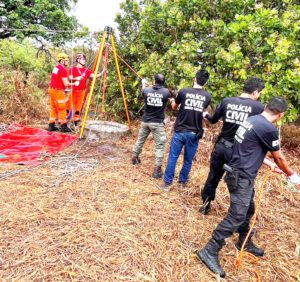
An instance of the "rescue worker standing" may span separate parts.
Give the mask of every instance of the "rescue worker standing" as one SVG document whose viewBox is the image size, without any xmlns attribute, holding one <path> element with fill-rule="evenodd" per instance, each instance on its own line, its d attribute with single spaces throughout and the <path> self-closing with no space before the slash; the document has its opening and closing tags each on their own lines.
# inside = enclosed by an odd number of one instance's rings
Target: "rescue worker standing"
<svg viewBox="0 0 300 282">
<path fill-rule="evenodd" d="M 154 77 L 155 84 L 151 87 L 146 87 L 146 80 L 142 80 L 143 86 L 142 95 L 144 99 L 144 114 L 142 118 L 142 121 L 137 140 L 133 150 L 132 164 L 137 164 L 141 162 L 139 156 L 142 151 L 142 148 L 149 134 L 152 132 L 155 144 L 155 165 L 152 177 L 156 178 L 161 178 L 163 173 L 161 167 L 165 148 L 166 138 L 164 127 L 165 109 L 167 103 L 171 95 L 168 89 L 164 87 L 165 79 L 162 74 L 156 74 Z"/>
<path fill-rule="evenodd" d="M 197 151 L 199 140 L 203 134 L 202 119 L 203 121 L 203 112 L 209 105 L 211 101 L 211 95 L 202 89 L 203 86 L 207 81 L 209 77 L 209 73 L 205 70 L 198 70 L 195 76 L 193 87 L 181 89 L 178 93 L 176 99 L 172 101 L 172 109 L 175 110 L 180 104 L 180 108 L 175 123 L 173 136 L 170 145 L 167 167 L 166 167 L 164 175 L 164 182 L 161 187 L 164 192 L 168 192 L 173 181 L 177 160 L 184 146 L 184 157 L 183 164 L 179 176 L 179 182 L 183 185 L 187 182 L 189 173 L 191 169 L 193 159 Z"/>
<path fill-rule="evenodd" d="M 49 86 L 48 90 L 50 107 L 50 115 L 49 120 L 48 131 L 55 131 L 59 130 L 62 132 L 71 132 L 71 129 L 67 126 L 66 113 L 66 104 L 68 100 L 65 94 L 65 88 L 74 85 L 78 85 L 79 83 L 78 81 L 74 83 L 69 83 L 68 76 L 66 67 L 68 66 L 69 60 L 68 56 L 64 53 L 59 53 L 57 57 L 58 64 L 54 68 L 52 72 Z M 60 129 L 56 127 L 55 123 L 57 119 L 60 125 Z"/>
<path fill-rule="evenodd" d="M 196 252 L 199 259 L 213 272 L 220 275 L 221 277 L 225 277 L 225 273 L 219 264 L 218 253 L 225 243 L 225 239 L 229 237 L 235 232 L 239 232 L 239 239 L 235 245 L 238 250 L 240 250 L 249 230 L 249 224 L 255 209 L 254 198 L 254 181 L 258 171 L 264 160 L 266 154 L 269 150 L 279 169 L 288 177 L 289 181 L 295 184 L 300 184 L 300 179 L 298 175 L 290 169 L 280 149 L 278 131 L 273 124 L 283 117 L 288 105 L 285 99 L 280 97 L 273 97 L 268 104 L 262 114 L 250 117 L 239 127 L 236 133 L 232 157 L 228 166 L 223 167 L 228 171 L 225 177 L 225 181 L 228 187 L 230 194 L 230 206 L 227 214 L 225 217 L 213 232 L 212 237 L 204 248 Z M 251 233 L 249 238 L 245 244 L 245 250 L 250 253 L 256 256 L 263 256 L 264 252 L 263 250 L 255 246 L 251 239 Z"/>
<path fill-rule="evenodd" d="M 226 98 L 221 101 L 212 117 L 207 114 L 204 116 L 210 123 L 214 124 L 222 118 L 223 124 L 222 129 L 218 137 L 210 158 L 210 169 L 208 177 L 201 193 L 203 204 L 200 209 L 200 212 L 205 215 L 210 211 L 211 202 L 215 199 L 215 195 L 217 187 L 224 173 L 223 167 L 224 163 L 228 163 L 231 157 L 235 133 L 241 123 L 249 117 L 255 115 L 262 113 L 264 108 L 262 104 L 256 100 L 259 98 L 260 94 L 264 87 L 263 81 L 258 78 L 254 77 L 245 81 L 242 93 L 239 97 Z"/>
<path fill-rule="evenodd" d="M 76 66 L 71 67 L 69 71 L 69 79 L 72 81 L 78 81 L 80 85 L 76 86 L 73 86 L 71 90 L 67 107 L 68 112 L 69 111 L 73 108 L 74 113 L 73 117 L 74 121 L 74 125 L 77 126 L 80 119 L 81 111 L 83 106 L 85 95 L 86 82 L 89 78 L 93 78 L 94 74 L 91 70 L 85 68 L 86 62 L 86 57 L 85 55 L 80 53 L 76 55 Z M 102 74 L 98 74 L 97 77 L 98 77 Z"/>
</svg>

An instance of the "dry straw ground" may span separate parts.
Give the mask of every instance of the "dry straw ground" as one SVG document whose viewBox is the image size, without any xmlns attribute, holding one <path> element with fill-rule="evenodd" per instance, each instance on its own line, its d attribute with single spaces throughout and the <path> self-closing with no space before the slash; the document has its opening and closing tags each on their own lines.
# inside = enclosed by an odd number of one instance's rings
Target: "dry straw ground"
<svg viewBox="0 0 300 282">
<path fill-rule="evenodd" d="M 202 140 L 190 176 L 190 182 L 184 190 L 179 190 L 176 180 L 170 193 L 162 193 L 158 187 L 161 182 L 150 178 L 153 166 L 153 140 L 148 140 L 141 156 L 142 162 L 139 166 L 135 167 L 130 164 L 131 151 L 137 132 L 136 127 L 133 136 L 128 136 L 116 142 L 88 142 L 70 164 L 72 158 L 84 141 L 77 141 L 63 153 L 54 157 L 42 166 L 31 170 L 26 170 L 1 180 L 0 197 L 0 281 L 174 281 L 219 281 L 196 258 L 194 251 L 204 246 L 210 236 L 213 229 L 226 213 L 229 201 L 227 190 L 223 182 L 219 187 L 218 194 L 211 213 L 205 217 L 198 213 L 200 190 L 207 176 L 209 156 L 213 145 L 209 140 Z M 287 186 L 279 176 L 274 175 L 266 185 L 256 229 L 255 242 L 265 248 L 266 254 L 255 267 L 260 272 L 262 281 L 300 281 L 299 242 L 299 190 Z M 237 236 L 228 240 L 220 255 L 222 264 L 227 274 L 227 278 L 221 281 L 255 281 L 253 273 L 243 270 L 236 270 L 233 265 L 236 254 L 233 244 Z M 295 169 L 299 163 L 299 150 L 295 150 L 288 155 L 289 161 Z M 20 170 L 17 166 L 1 165 L 0 177 L 6 176 L 8 171 Z M 266 171 L 262 170 L 258 178 L 258 185 Z M 170 136 L 170 125 L 167 134 Z"/>
</svg>

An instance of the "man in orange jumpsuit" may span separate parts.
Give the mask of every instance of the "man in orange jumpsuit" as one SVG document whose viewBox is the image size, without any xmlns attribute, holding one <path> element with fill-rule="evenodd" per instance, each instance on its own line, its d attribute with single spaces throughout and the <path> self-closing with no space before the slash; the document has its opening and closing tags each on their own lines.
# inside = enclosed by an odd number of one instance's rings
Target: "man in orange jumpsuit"
<svg viewBox="0 0 300 282">
<path fill-rule="evenodd" d="M 55 131 L 59 130 L 62 132 L 71 132 L 71 129 L 67 126 L 66 115 L 66 104 L 68 99 L 65 93 L 65 88 L 73 85 L 77 85 L 80 83 L 77 81 L 74 83 L 70 83 L 68 79 L 68 75 L 66 67 L 68 66 L 69 60 L 68 56 L 64 53 L 59 53 L 57 57 L 58 64 L 54 68 L 52 72 L 49 86 L 48 90 L 50 106 L 50 113 L 48 131 Z M 60 128 L 57 128 L 55 123 L 57 119 L 60 125 Z"/>
<path fill-rule="evenodd" d="M 80 121 L 80 116 L 84 101 L 85 93 L 86 82 L 89 78 L 93 78 L 94 74 L 91 70 L 85 68 L 86 62 L 86 57 L 85 55 L 80 53 L 76 55 L 76 66 L 71 67 L 69 71 L 69 79 L 72 81 L 78 81 L 80 85 L 76 86 L 73 86 L 71 90 L 71 94 L 70 94 L 68 103 L 67 104 L 67 110 L 70 111 L 73 107 L 73 112 L 74 112 L 73 116 L 74 120 L 74 125 L 77 126 L 79 121 Z M 103 74 L 102 73 L 97 75 L 97 77 L 98 77 Z"/>
</svg>

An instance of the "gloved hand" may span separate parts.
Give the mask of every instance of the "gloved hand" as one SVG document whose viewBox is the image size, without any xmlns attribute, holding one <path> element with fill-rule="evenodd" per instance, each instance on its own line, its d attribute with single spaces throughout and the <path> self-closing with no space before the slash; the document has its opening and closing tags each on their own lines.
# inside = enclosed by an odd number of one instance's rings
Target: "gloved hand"
<svg viewBox="0 0 300 282">
<path fill-rule="evenodd" d="M 171 103 L 175 102 L 175 99 L 173 98 L 169 98 L 170 103 L 173 104 Z"/>
<path fill-rule="evenodd" d="M 293 184 L 299 185 L 300 183 L 300 179 L 299 175 L 295 172 L 293 174 L 287 177 L 288 181 Z"/>
<path fill-rule="evenodd" d="M 78 76 L 77 78 L 76 76 L 76 81 L 80 81 L 82 78 L 82 76 Z"/>
<path fill-rule="evenodd" d="M 141 81 L 143 85 L 146 84 L 147 84 L 147 80 L 146 79 L 142 79 L 142 81 Z"/>
<path fill-rule="evenodd" d="M 203 112 L 203 118 L 206 118 L 207 115 L 209 115 L 208 111 L 204 111 L 206 112 Z"/>
<path fill-rule="evenodd" d="M 80 82 L 79 81 L 75 81 L 74 84 L 75 86 L 79 86 Z"/>
</svg>

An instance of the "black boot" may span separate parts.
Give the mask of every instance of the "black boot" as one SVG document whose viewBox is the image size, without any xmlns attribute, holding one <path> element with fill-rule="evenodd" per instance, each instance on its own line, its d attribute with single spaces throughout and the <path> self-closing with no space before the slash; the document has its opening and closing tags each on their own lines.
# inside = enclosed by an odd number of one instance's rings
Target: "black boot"
<svg viewBox="0 0 300 282">
<path fill-rule="evenodd" d="M 48 125 L 48 129 L 47 130 L 52 132 L 53 131 L 58 131 L 59 130 L 55 125 L 55 123 L 49 123 Z"/>
<path fill-rule="evenodd" d="M 244 249 L 244 251 L 248 252 L 258 257 L 260 257 L 264 255 L 264 250 L 255 246 L 251 239 L 252 235 L 250 233 L 250 235 L 247 242 L 246 243 Z M 239 234 L 239 238 L 237 242 L 235 244 L 236 248 L 240 251 L 242 247 L 242 245 L 247 235 L 247 233 L 241 233 L 243 234 Z"/>
<path fill-rule="evenodd" d="M 72 131 L 67 125 L 67 123 L 65 123 L 61 125 L 60 130 L 62 132 L 67 133 L 68 132 L 72 132 Z"/>
<path fill-rule="evenodd" d="M 160 179 L 162 177 L 163 173 L 161 167 L 162 166 L 155 166 L 154 169 L 152 176 L 152 177 L 156 179 Z"/>
<path fill-rule="evenodd" d="M 225 273 L 223 269 L 221 267 L 219 263 L 219 259 L 218 256 L 220 249 L 225 245 L 224 241 L 222 242 L 217 242 L 215 239 L 211 238 L 205 247 L 201 250 L 196 251 L 196 254 L 199 260 L 201 260 L 213 273 L 218 274 L 223 278 L 225 277 Z"/>
<path fill-rule="evenodd" d="M 206 198 L 205 202 L 204 200 L 202 206 L 200 207 L 199 212 L 204 215 L 208 214 L 211 209 L 211 200 L 210 202 L 209 198 Z"/>
<path fill-rule="evenodd" d="M 136 155 L 134 154 L 132 157 L 132 163 L 133 165 L 137 165 L 137 164 L 141 163 L 141 162 L 140 158 Z"/>
<path fill-rule="evenodd" d="M 74 121 L 74 126 L 78 126 L 79 125 L 79 121 Z"/>
</svg>

